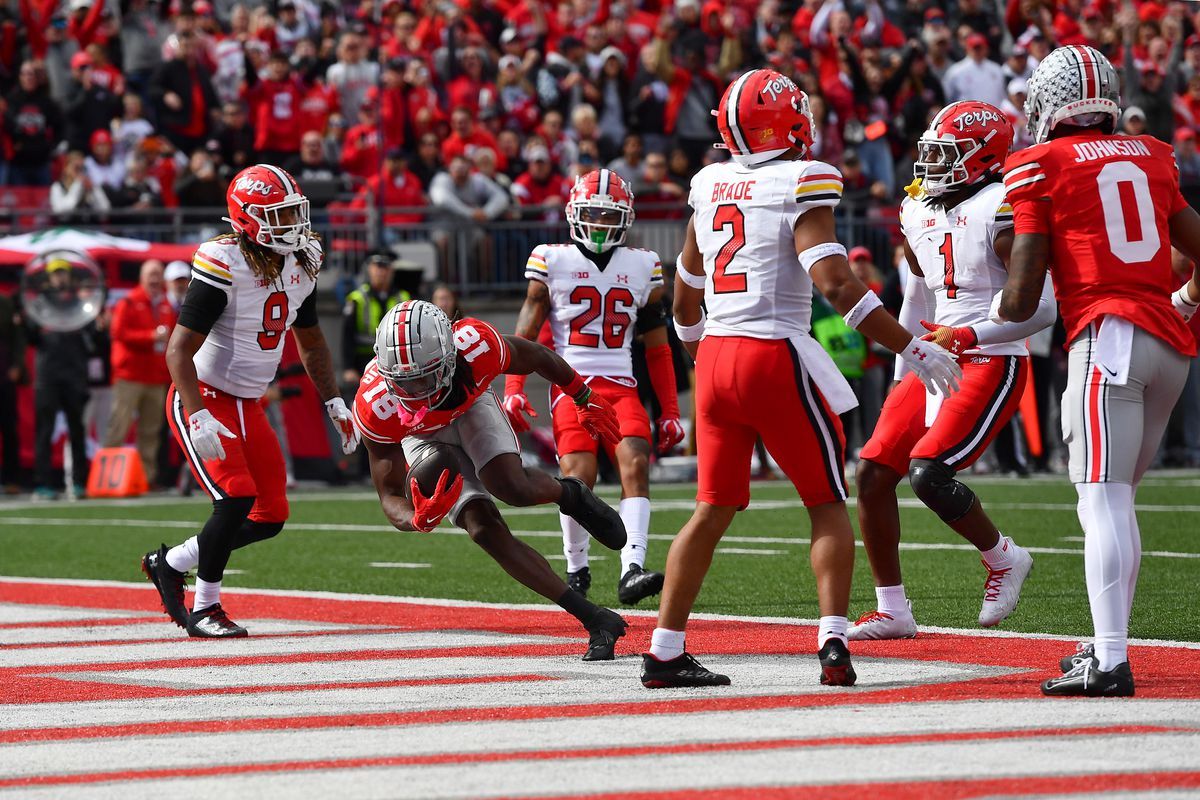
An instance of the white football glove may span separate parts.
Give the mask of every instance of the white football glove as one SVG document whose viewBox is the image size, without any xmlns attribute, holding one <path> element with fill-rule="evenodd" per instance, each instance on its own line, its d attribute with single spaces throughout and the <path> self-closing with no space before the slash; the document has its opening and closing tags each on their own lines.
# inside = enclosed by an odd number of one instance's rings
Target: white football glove
<svg viewBox="0 0 1200 800">
<path fill-rule="evenodd" d="M 962 371 L 953 356 L 937 344 L 914 337 L 902 351 L 898 354 L 923 383 L 929 392 L 940 392 L 945 397 L 959 389 L 959 381 L 962 376 Z"/>
<path fill-rule="evenodd" d="M 1192 303 L 1189 289 L 1190 281 L 1179 288 L 1171 297 L 1174 308 L 1178 312 L 1185 322 L 1190 320 L 1200 306 L 1200 303 Z"/>
<path fill-rule="evenodd" d="M 236 439 L 236 435 L 214 417 L 210 411 L 202 408 L 189 416 L 189 439 L 201 461 L 222 460 L 227 457 L 220 437 Z"/>
<path fill-rule="evenodd" d="M 327 413 L 341 437 L 343 453 L 349 455 L 356 450 L 360 442 L 360 435 L 354 423 L 353 416 L 351 412 L 339 396 L 325 402 Z"/>
</svg>

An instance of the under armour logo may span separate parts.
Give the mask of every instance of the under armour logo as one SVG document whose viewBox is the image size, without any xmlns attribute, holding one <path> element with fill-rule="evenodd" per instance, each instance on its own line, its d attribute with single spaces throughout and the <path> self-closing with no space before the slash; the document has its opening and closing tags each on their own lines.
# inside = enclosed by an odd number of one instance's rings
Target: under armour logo
<svg viewBox="0 0 1200 800">
<path fill-rule="evenodd" d="M 956 225 L 959 227 L 966 227 L 967 223 L 967 217 L 963 216 L 957 216 L 956 221 Z"/>
<path fill-rule="evenodd" d="M 911 353 L 916 356 L 920 361 L 924 361 L 926 357 L 925 353 L 918 348 L 914 348 Z"/>
<path fill-rule="evenodd" d="M 299 284 L 301 279 L 299 273 L 296 273 L 290 276 L 290 282 L 293 284 Z"/>
<path fill-rule="evenodd" d="M 617 283 L 629 284 L 629 276 L 627 275 L 621 274 L 616 276 Z"/>
<path fill-rule="evenodd" d="M 214 390 L 206 388 L 202 388 L 201 391 L 202 396 L 207 397 L 217 397 L 217 392 Z"/>
</svg>

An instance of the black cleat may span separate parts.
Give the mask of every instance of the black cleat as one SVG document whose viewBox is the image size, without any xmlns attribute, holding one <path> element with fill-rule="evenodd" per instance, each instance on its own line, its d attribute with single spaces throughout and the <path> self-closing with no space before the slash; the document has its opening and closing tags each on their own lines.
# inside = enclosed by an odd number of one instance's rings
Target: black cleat
<svg viewBox="0 0 1200 800">
<path fill-rule="evenodd" d="M 581 660 L 586 661 L 599 661 L 612 660 L 616 657 L 614 651 L 616 641 L 627 633 L 627 624 L 623 618 L 615 612 L 605 608 L 600 608 L 592 624 L 587 627 L 590 636 L 587 650 Z"/>
<path fill-rule="evenodd" d="M 618 583 L 618 598 L 621 603 L 627 605 L 633 605 L 645 598 L 659 594 L 663 588 L 665 577 L 662 573 L 647 571 L 637 564 L 632 564 L 629 569 Z"/>
<path fill-rule="evenodd" d="M 590 570 L 586 566 L 575 572 L 568 572 L 566 578 L 567 586 L 581 596 L 586 598 L 591 582 Z"/>
<path fill-rule="evenodd" d="M 1060 677 L 1048 679 L 1041 684 L 1041 692 L 1047 696 L 1127 697 L 1133 697 L 1135 692 L 1134 681 L 1128 661 L 1123 662 L 1110 671 L 1106 672 L 1099 669 L 1095 660 L 1081 659 L 1075 667 Z"/>
<path fill-rule="evenodd" d="M 627 542 L 627 535 L 624 524 L 617 511 L 596 496 L 586 484 L 578 478 L 569 477 L 558 479 L 564 489 L 558 505 L 563 513 L 571 517 L 577 522 L 594 538 L 603 545 L 612 550 L 621 550 Z"/>
<path fill-rule="evenodd" d="M 163 543 L 159 550 L 146 553 L 141 560 L 141 569 L 146 576 L 155 586 L 159 593 L 163 609 L 180 628 L 188 627 L 189 612 L 185 604 L 186 581 L 188 577 L 187 573 L 179 572 L 169 566 L 166 556 L 168 548 Z"/>
<path fill-rule="evenodd" d="M 643 670 L 641 681 L 645 688 L 677 688 L 723 686 L 731 685 L 730 678 L 726 675 L 714 673 L 704 667 L 692 656 L 686 652 L 674 659 L 663 661 L 648 653 L 643 655 Z"/>
<path fill-rule="evenodd" d="M 831 686 L 853 686 L 856 681 L 856 673 L 851 663 L 849 651 L 846 644 L 836 637 L 830 637 L 818 653 L 821 666 L 820 684 Z"/>
<path fill-rule="evenodd" d="M 188 616 L 187 631 L 189 636 L 197 638 L 242 638 L 248 636 L 248 630 L 231 621 L 219 603 L 197 611 Z"/>
<path fill-rule="evenodd" d="M 1093 662 L 1093 668 L 1098 667 L 1098 661 L 1095 656 L 1094 644 L 1086 644 L 1081 642 L 1077 644 L 1076 652 L 1060 659 L 1060 669 L 1064 674 L 1070 671 L 1086 660 Z"/>
</svg>

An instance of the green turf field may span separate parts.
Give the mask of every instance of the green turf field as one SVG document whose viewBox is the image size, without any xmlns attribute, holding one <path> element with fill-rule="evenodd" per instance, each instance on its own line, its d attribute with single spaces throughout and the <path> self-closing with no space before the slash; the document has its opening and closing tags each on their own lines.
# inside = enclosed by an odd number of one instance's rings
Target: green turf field
<svg viewBox="0 0 1200 800">
<path fill-rule="evenodd" d="M 400 533 L 389 529 L 373 496 L 358 491 L 293 493 L 290 525 L 278 538 L 235 553 L 229 567 L 244 572 L 227 576 L 226 586 L 323 590 L 503 602 L 537 602 L 541 600 L 511 580 L 462 533 L 445 527 L 433 534 Z M 0 505 L 0 575 L 139 580 L 138 558 L 161 541 L 174 544 L 194 532 L 208 513 L 204 498 L 185 500 L 158 497 L 143 501 Z M 700 596 L 697 611 L 772 616 L 817 617 L 813 579 L 807 564 L 808 519 L 790 487 L 782 484 L 755 484 L 752 507 L 736 518 Z M 1073 490 L 1063 477 L 1024 480 L 975 478 L 970 481 L 1003 531 L 1025 546 L 1062 552 L 1034 552 L 1035 566 L 1018 609 L 1003 626 L 1011 630 L 1081 635 L 1091 630 L 1083 578 L 1083 555 Z M 1197 534 L 1199 476 L 1191 472 L 1149 476 L 1137 495 L 1144 554 L 1130 634 L 1136 637 L 1200 641 L 1200 625 L 1190 598 L 1200 576 L 1200 539 Z M 976 553 L 906 492 L 902 493 L 904 534 L 905 581 L 920 625 L 975 627 L 984 574 Z M 684 485 L 654 486 L 649 567 L 662 567 L 670 538 L 689 516 L 694 487 Z M 561 554 L 556 508 L 506 510 L 511 528 L 546 555 Z M 593 579 L 592 600 L 614 606 L 619 558 L 593 542 Z M 873 608 L 874 593 L 865 554 L 859 549 L 850 617 Z M 373 562 L 429 565 L 420 567 L 370 566 Z"/>
</svg>

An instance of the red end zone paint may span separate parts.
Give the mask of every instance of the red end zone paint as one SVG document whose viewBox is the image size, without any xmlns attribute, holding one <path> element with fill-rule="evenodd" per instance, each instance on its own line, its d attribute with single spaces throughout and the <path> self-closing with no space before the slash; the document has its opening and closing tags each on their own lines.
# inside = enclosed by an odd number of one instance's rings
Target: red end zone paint
<svg viewBox="0 0 1200 800">
<path fill-rule="evenodd" d="M 514 761 L 531 761 L 573 759 L 622 758 L 641 756 L 702 754 L 810 748 L 863 747 L 998 740 L 1109 735 L 1146 735 L 1162 733 L 1192 732 L 1196 729 L 1155 726 L 1089 726 L 1091 727 L 992 731 L 975 731 L 871 736 L 773 739 L 658 745 L 490 752 L 447 753 L 424 755 L 308 760 L 218 766 L 63 774 L 0 780 L 0 788 L 132 781 L 277 772 L 455 764 L 465 765 Z"/>
</svg>

